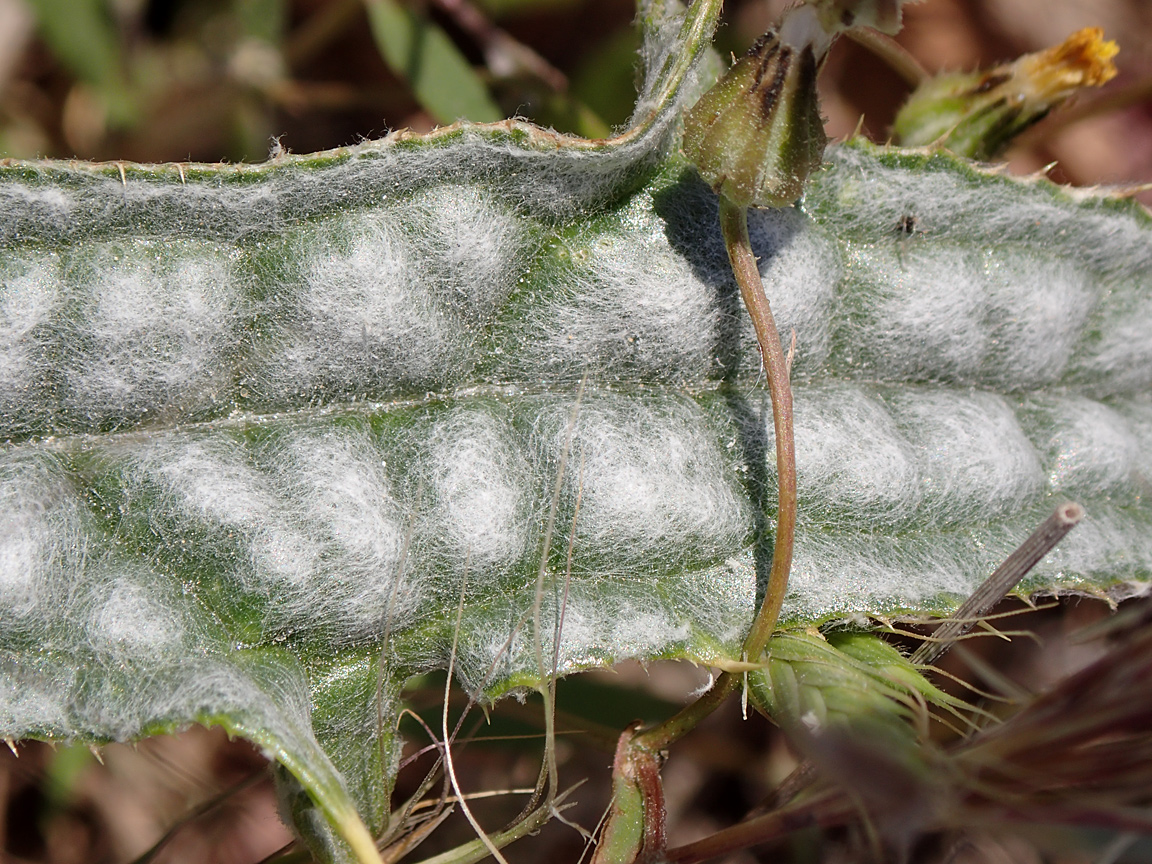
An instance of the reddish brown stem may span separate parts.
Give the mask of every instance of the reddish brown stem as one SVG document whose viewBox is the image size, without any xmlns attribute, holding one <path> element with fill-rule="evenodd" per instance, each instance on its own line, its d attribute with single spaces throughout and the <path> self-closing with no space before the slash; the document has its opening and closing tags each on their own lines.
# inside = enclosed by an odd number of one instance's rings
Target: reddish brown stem
<svg viewBox="0 0 1152 864">
<path fill-rule="evenodd" d="M 773 410 L 778 488 L 777 522 L 773 554 L 764 600 L 743 645 L 744 658 L 755 661 L 762 653 L 776 625 L 785 595 L 792 561 L 797 508 L 793 410 L 788 364 L 750 243 L 747 226 L 747 210 L 720 197 L 720 222 L 732 269 L 755 329 L 767 378 Z M 725 672 L 707 693 L 665 722 L 636 736 L 632 744 L 656 752 L 665 748 L 688 732 L 720 705 L 736 687 L 739 679 Z"/>
<path fill-rule="evenodd" d="M 813 826 L 828 827 L 845 823 L 856 812 L 850 803 L 841 796 L 836 795 L 830 799 L 824 796 L 799 806 L 776 811 L 746 820 L 693 843 L 668 850 L 663 859 L 668 864 L 695 864 L 753 846 L 778 840 L 792 832 Z"/>
<path fill-rule="evenodd" d="M 733 271 L 756 332 L 773 408 L 778 489 L 777 521 L 773 554 L 764 600 L 743 645 L 743 657 L 755 662 L 762 654 L 778 620 L 787 587 L 792 558 L 797 506 L 792 397 L 787 361 L 751 248 L 747 225 L 747 210 L 720 197 L 721 227 Z M 709 715 L 735 690 L 740 678 L 730 673 L 723 673 L 710 690 L 669 719 L 655 727 L 633 736 L 629 730 L 621 739 L 613 771 L 618 781 L 627 776 L 643 798 L 644 839 L 637 861 L 653 860 L 663 852 L 663 799 L 659 771 L 663 751 Z M 616 807 L 607 822 L 606 832 L 617 830 L 617 821 L 628 818 Z"/>
<path fill-rule="evenodd" d="M 637 723 L 622 733 L 618 741 L 613 767 L 614 798 L 610 815 L 598 842 L 592 864 L 621 864 L 626 861 L 636 864 L 652 864 L 662 859 L 666 844 L 664 799 L 660 771 L 661 755 L 633 744 L 640 724 Z"/>
<path fill-rule="evenodd" d="M 744 653 L 746 660 L 757 661 L 776 625 L 786 592 L 793 554 L 797 503 L 792 391 L 790 385 L 788 364 L 749 240 L 746 208 L 740 207 L 720 197 L 720 221 L 733 272 L 756 331 L 769 389 L 773 411 L 778 489 L 778 501 L 774 549 L 765 596 L 760 610 L 745 640 Z"/>
</svg>

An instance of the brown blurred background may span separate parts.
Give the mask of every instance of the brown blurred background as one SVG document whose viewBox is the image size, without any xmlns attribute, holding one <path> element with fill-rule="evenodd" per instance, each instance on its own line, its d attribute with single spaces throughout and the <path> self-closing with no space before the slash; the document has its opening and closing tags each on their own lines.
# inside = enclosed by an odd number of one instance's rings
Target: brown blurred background
<svg viewBox="0 0 1152 864">
<path fill-rule="evenodd" d="M 442 120 L 391 70 L 373 36 L 362 0 L 0 0 L 0 156 L 154 161 L 261 161 L 275 145 L 302 153 L 348 144 L 400 127 L 427 129 Z M 0 862 L 133 862 L 175 827 L 172 839 L 152 861 L 254 864 L 291 840 L 278 819 L 265 759 L 242 742 L 231 742 L 218 730 L 193 729 L 183 735 L 103 749 L 103 766 L 86 747 L 19 746 L 20 759 L 0 747 Z M 1120 44 L 1119 78 L 1044 122 L 1009 154 L 1012 171 L 1031 172 L 1055 162 L 1051 178 L 1078 185 L 1152 183 L 1152 4 L 1145 0 L 928 0 L 908 8 L 900 41 L 928 70 L 975 68 L 1055 44 L 1080 27 L 1097 25 Z M 449 36 L 501 111 L 584 135 L 605 135 L 627 121 L 634 94 L 632 3 L 620 0 L 428 0 L 410 7 Z M 678 746 L 666 770 L 673 843 L 689 841 L 739 818 L 796 764 L 783 743 L 761 719 L 742 720 L 735 702 Z M 612 736 L 633 719 L 666 717 L 705 675 L 680 663 L 644 671 L 635 666 L 590 676 L 561 687 L 563 730 L 558 749 L 564 779 L 590 778 L 568 818 L 592 830 L 606 805 Z M 908 88 L 883 62 L 857 45 L 841 39 L 822 74 L 823 103 L 831 136 L 844 137 L 862 120 L 865 133 L 881 141 Z M 1046 641 L 986 648 L 988 663 L 1034 690 L 1099 653 L 1063 639 L 1076 626 L 1109 614 L 1102 602 L 1069 600 L 1021 621 Z M 538 769 L 539 715 L 510 701 L 477 736 L 530 736 L 472 745 L 459 757 L 463 785 L 479 791 L 532 785 Z M 1101 842 L 1052 851 L 1034 837 L 977 838 L 956 861 L 1081 862 L 1100 860 Z M 737 0 L 728 5 L 717 45 L 724 51 L 744 51 L 783 7 L 783 0 Z M 556 823 L 507 853 L 513 861 L 576 861 L 585 842 L 574 829 Z M 486 823 L 496 827 L 516 813 L 523 799 L 511 796 L 476 805 Z M 419 682 L 410 696 L 415 707 L 435 713 L 442 693 L 434 680 Z M 469 839 L 468 827 L 458 820 L 414 859 Z M 729 860 L 826 860 L 824 852 L 800 846 L 783 858 L 747 852 Z M 1152 860 L 1133 840 L 1123 860 Z M 421 776 L 419 763 L 399 781 L 409 791 Z"/>
<path fill-rule="evenodd" d="M 274 137 L 293 152 L 309 152 L 380 136 L 390 128 L 424 129 L 453 118 L 437 118 L 388 67 L 372 36 L 363 0 L 0 0 L 0 154 L 19 158 L 52 157 L 146 161 L 261 161 Z M 1027 173 L 1055 162 L 1052 178 L 1078 185 L 1152 183 L 1152 4 L 1144 0 L 929 0 L 906 7 L 906 26 L 897 39 L 929 70 L 976 68 L 1058 43 L 1078 28 L 1100 25 L 1120 46 L 1120 76 L 1103 90 L 1079 97 L 1074 111 L 1055 114 L 1011 153 L 1012 169 Z M 414 0 L 411 7 L 448 33 L 464 58 L 475 66 L 503 116 L 517 114 L 558 129 L 589 135 L 606 134 L 626 121 L 633 96 L 633 4 L 625 0 Z M 847 136 L 863 115 L 866 134 L 881 141 L 908 88 L 884 63 L 857 45 L 841 39 L 821 77 L 830 135 Z M 732 0 L 717 42 L 722 51 L 742 52 L 767 26 L 787 0 Z M 1102 99 L 1121 103 L 1114 109 L 1067 124 Z"/>
</svg>

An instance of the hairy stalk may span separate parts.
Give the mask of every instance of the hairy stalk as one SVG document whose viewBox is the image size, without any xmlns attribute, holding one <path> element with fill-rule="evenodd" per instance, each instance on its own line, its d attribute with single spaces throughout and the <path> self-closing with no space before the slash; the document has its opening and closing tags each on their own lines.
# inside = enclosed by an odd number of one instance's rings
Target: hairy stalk
<svg viewBox="0 0 1152 864">
<path fill-rule="evenodd" d="M 564 598 L 557 610 L 551 669 L 546 668 L 544 661 L 541 618 L 551 545 L 556 530 L 556 518 L 576 424 L 587 378 L 579 384 L 575 403 L 570 413 L 563 447 L 558 464 L 543 542 L 532 613 L 533 628 L 533 646 L 539 675 L 542 683 L 541 692 L 544 702 L 544 717 L 546 738 L 545 751 L 535 791 L 519 815 L 512 821 L 513 826 L 539 806 L 547 788 L 548 794 L 543 806 L 549 806 L 558 789 L 558 777 L 555 760 L 554 742 L 555 681 L 557 676 L 560 640 L 562 635 L 563 618 L 571 572 L 569 566 L 565 577 Z M 578 494 L 576 512 L 573 517 L 568 557 L 570 563 L 581 490 Z"/>
<path fill-rule="evenodd" d="M 720 217 L 722 230 L 734 274 L 755 329 L 767 378 L 773 410 L 778 488 L 777 522 L 773 555 L 764 600 L 743 644 L 743 657 L 754 661 L 761 654 L 776 625 L 786 592 L 793 554 L 797 504 L 792 394 L 786 357 L 751 247 L 747 225 L 747 210 L 720 196 Z M 633 744 L 655 751 L 661 750 L 680 738 L 718 707 L 736 687 L 740 678 L 725 671 L 707 693 L 665 722 L 636 736 Z"/>
<path fill-rule="evenodd" d="M 558 772 L 555 748 L 556 683 L 559 673 L 560 648 L 565 616 L 571 584 L 572 568 L 578 518 L 583 496 L 584 452 L 581 456 L 576 498 L 568 542 L 565 575 L 562 592 L 557 609 L 556 623 L 553 638 L 552 671 L 546 687 L 542 693 L 545 702 L 544 715 L 546 738 L 545 760 L 547 765 L 550 796 L 554 796 L 559 789 Z"/>
<path fill-rule="evenodd" d="M 559 656 L 564 617 L 570 588 L 573 552 L 576 534 L 576 526 L 582 498 L 583 470 L 584 461 L 582 452 L 581 459 L 580 477 L 568 545 L 566 570 L 562 594 L 559 600 L 553 638 L 552 667 L 545 683 L 539 687 L 543 702 L 543 713 L 545 750 L 537 782 L 526 805 L 510 824 L 510 828 L 528 817 L 536 809 L 550 807 L 559 789 L 558 770 L 555 750 L 556 688 L 559 666 Z M 554 526 L 554 512 L 550 516 L 550 531 Z M 561 470 L 568 454 L 566 445 Z M 570 420 L 574 424 L 576 416 L 575 410 Z M 550 537 L 545 537 L 545 549 L 550 541 Z M 537 634 L 537 650 L 542 651 Z M 557 497 L 560 489 L 558 477 Z M 553 504 L 559 504 L 556 497 Z M 570 424 L 569 439 L 572 430 Z"/>
<path fill-rule="evenodd" d="M 387 765 L 389 740 L 385 735 L 385 691 L 390 682 L 390 671 L 386 662 L 391 642 L 391 635 L 397 598 L 407 560 L 415 524 L 414 513 L 409 519 L 409 524 L 404 536 L 398 563 L 396 576 L 385 612 L 385 623 L 380 652 L 377 662 L 377 671 L 375 700 L 377 716 L 376 721 L 376 735 L 380 765 Z M 384 834 L 387 835 L 392 826 L 389 820 L 384 826 Z"/>
<path fill-rule="evenodd" d="M 541 620 L 550 546 L 555 533 L 557 513 L 573 436 L 585 385 L 583 380 L 578 388 L 576 402 L 570 414 L 563 448 L 558 466 L 542 549 L 534 602 L 531 614 L 534 626 L 534 649 L 541 678 L 548 682 L 540 687 L 544 702 L 545 750 L 538 781 L 521 813 L 503 831 L 490 835 L 483 831 L 468 807 L 467 800 L 481 795 L 465 795 L 458 787 L 450 748 L 469 710 L 475 702 L 471 701 L 450 735 L 447 724 L 448 699 L 464 597 L 462 588 L 457 615 L 457 629 L 450 658 L 443 705 L 443 758 L 447 780 L 455 794 L 453 801 L 457 803 L 477 834 L 478 839 L 430 860 L 461 863 L 491 856 L 503 862 L 499 848 L 534 831 L 559 812 L 556 807 L 559 789 L 555 750 L 555 687 L 559 658 L 559 649 L 571 570 L 572 548 L 582 492 L 583 462 L 582 457 L 580 481 L 568 550 L 568 566 L 555 626 L 551 670 L 545 672 Z M 515 635 L 515 630 L 500 653 L 506 651 Z"/>
<path fill-rule="evenodd" d="M 785 596 L 793 553 L 797 501 L 792 396 L 789 377 L 789 358 L 785 355 L 750 243 L 747 225 L 747 208 L 720 195 L 720 221 L 733 272 L 756 332 L 773 408 L 778 485 L 777 521 L 773 555 L 764 600 L 743 645 L 743 660 L 757 662 L 775 628 Z M 607 864 L 630 859 L 641 862 L 659 860 L 665 849 L 663 790 L 659 772 L 665 749 L 694 728 L 726 700 L 742 679 L 732 672 L 724 672 L 709 691 L 663 723 L 642 732 L 627 730 L 620 739 L 613 771 L 615 788 L 613 807 L 593 862 Z"/>
<path fill-rule="evenodd" d="M 507 864 L 496 845 L 482 828 L 467 805 L 466 798 L 457 779 L 451 751 L 452 736 L 449 731 L 449 697 L 454 663 L 458 645 L 459 631 L 463 614 L 467 568 L 467 563 L 462 577 L 460 597 L 446 679 L 442 713 L 442 730 L 444 738 L 444 762 L 447 776 L 464 815 L 476 833 L 478 838 L 489 854 L 502 864 Z"/>
<path fill-rule="evenodd" d="M 576 399 L 569 416 L 564 445 L 559 459 L 542 547 L 539 567 L 536 580 L 532 618 L 534 628 L 533 645 L 538 672 L 542 681 L 549 678 L 549 669 L 545 666 L 542 639 L 542 623 L 541 619 L 545 586 L 547 581 L 550 550 L 556 527 L 556 518 L 573 437 L 586 381 L 586 377 L 578 387 Z"/>
<path fill-rule="evenodd" d="M 793 403 L 788 364 L 749 240 L 746 209 L 720 197 L 720 217 L 722 230 L 734 274 L 755 329 L 767 378 L 773 413 L 778 490 L 778 500 L 774 548 L 764 601 L 743 645 L 744 658 L 756 662 L 775 628 L 785 596 L 792 562 L 797 509 L 795 450 L 793 423 Z"/>
</svg>

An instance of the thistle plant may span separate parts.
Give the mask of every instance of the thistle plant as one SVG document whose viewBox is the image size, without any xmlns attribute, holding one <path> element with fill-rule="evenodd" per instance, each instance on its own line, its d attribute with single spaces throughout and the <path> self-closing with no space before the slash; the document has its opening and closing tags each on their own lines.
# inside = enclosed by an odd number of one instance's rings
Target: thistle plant
<svg viewBox="0 0 1152 864">
<path fill-rule="evenodd" d="M 1072 193 L 1038 178 L 1015 179 L 939 148 L 901 149 L 854 140 L 825 149 L 811 82 L 836 29 L 867 23 L 896 27 L 895 4 L 827 3 L 802 7 L 711 91 L 717 0 L 642 5 L 644 86 L 630 128 L 607 140 L 564 136 L 517 120 L 452 126 L 259 165 L 4 162 L 0 167 L 0 496 L 0 735 L 101 746 L 203 723 L 249 739 L 275 760 L 284 815 L 319 861 L 397 860 L 425 836 L 413 803 L 393 802 L 405 679 L 445 668 L 478 703 L 550 687 L 556 677 L 631 659 L 683 658 L 730 673 L 670 725 L 629 731 L 619 746 L 615 818 L 600 842 L 600 860 L 688 859 L 780 831 L 798 811 L 831 826 L 851 818 L 853 791 L 821 781 L 705 850 L 666 850 L 658 791 L 661 751 L 747 678 L 749 700 L 784 725 L 816 708 L 797 699 L 826 689 L 832 717 L 851 714 L 843 694 L 879 685 L 866 706 L 906 745 L 908 788 L 934 788 L 935 766 L 958 765 L 968 812 L 987 814 L 995 758 L 1027 766 L 1038 757 L 1023 741 L 989 732 L 939 761 L 908 722 L 925 705 L 961 726 L 980 722 L 929 684 L 893 649 L 830 633 L 834 624 L 953 612 L 1059 503 L 1079 500 L 1088 518 L 1030 571 L 1018 593 L 1073 590 L 1117 599 L 1140 592 L 1152 568 L 1146 488 L 1152 447 L 1152 223 L 1138 204 L 1107 192 Z M 480 860 L 563 809 L 564 782 L 547 758 L 525 819 L 503 832 L 478 824 L 478 841 L 441 860 Z M 821 666 L 813 658 L 837 658 L 837 672 L 792 699 L 782 683 Z M 833 737 L 807 743 L 816 768 L 864 751 Z M 447 775 L 457 732 L 445 708 L 437 739 Z M 1135 715 L 1116 715 L 1117 730 L 1133 733 Z"/>
</svg>

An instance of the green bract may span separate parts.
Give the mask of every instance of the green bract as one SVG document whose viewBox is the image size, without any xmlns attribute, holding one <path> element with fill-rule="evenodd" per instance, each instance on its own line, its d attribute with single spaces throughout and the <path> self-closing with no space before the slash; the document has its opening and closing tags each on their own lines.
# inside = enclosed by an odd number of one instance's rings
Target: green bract
<svg viewBox="0 0 1152 864">
<path fill-rule="evenodd" d="M 849 631 L 832 631 L 826 638 L 816 633 L 795 632 L 776 635 L 768 644 L 764 668 L 748 672 L 749 696 L 759 708 L 787 729 L 805 736 L 822 734 L 829 729 L 859 732 L 861 726 L 895 744 L 910 744 L 916 739 L 912 724 L 925 721 L 930 710 L 962 726 L 966 704 L 932 686 L 898 650 L 871 634 Z"/>
<path fill-rule="evenodd" d="M 683 152 L 714 190 L 738 206 L 787 206 L 799 199 L 809 174 L 821 165 L 826 142 L 817 96 L 816 81 L 820 60 L 811 46 L 793 46 L 783 42 L 774 30 L 764 35 L 685 115 Z"/>
<path fill-rule="evenodd" d="M 608 143 L 564 138 L 517 122 L 453 128 L 255 166 L 161 166 L 6 163 L 0 168 L 0 498 L 0 735 L 67 741 L 125 740 L 205 722 L 250 738 L 284 765 L 287 808 L 319 854 L 338 860 L 383 826 L 393 774 L 391 736 L 401 682 L 412 673 L 447 666 L 459 600 L 464 599 L 455 667 L 464 686 L 492 697 L 543 680 L 534 641 L 550 659 L 567 544 L 557 538 L 545 563 L 540 617 L 533 616 L 545 532 L 559 468 L 558 537 L 566 538 L 581 494 L 559 664 L 562 673 L 633 657 L 732 660 L 755 609 L 771 544 L 774 494 L 771 419 L 759 378 L 759 357 L 719 240 L 714 195 L 677 153 L 678 116 L 706 84 L 696 64 L 715 24 L 715 3 L 682 13 L 660 3 L 643 9 L 647 82 L 633 131 Z M 952 156 L 853 143 L 832 149 L 799 207 L 751 214 L 752 240 L 783 334 L 794 328 L 800 523 L 786 622 L 805 625 L 860 615 L 949 611 L 1065 495 L 1081 500 L 1091 517 L 1036 570 L 1023 590 L 1129 591 L 1152 571 L 1152 401 L 1152 224 L 1136 205 L 985 173 Z"/>
</svg>

